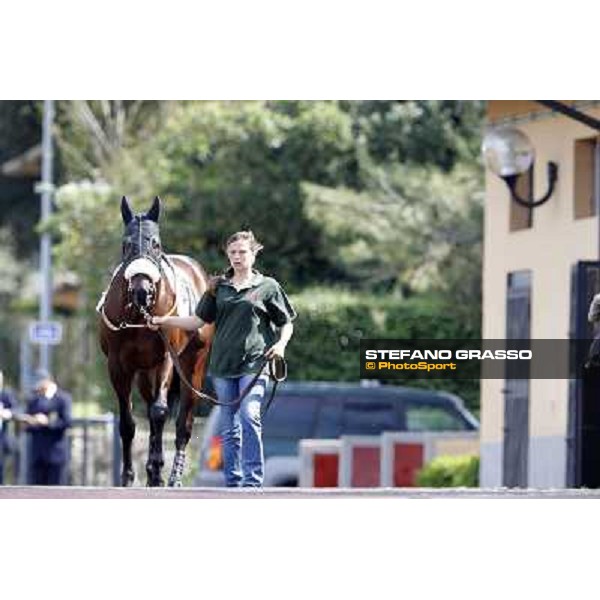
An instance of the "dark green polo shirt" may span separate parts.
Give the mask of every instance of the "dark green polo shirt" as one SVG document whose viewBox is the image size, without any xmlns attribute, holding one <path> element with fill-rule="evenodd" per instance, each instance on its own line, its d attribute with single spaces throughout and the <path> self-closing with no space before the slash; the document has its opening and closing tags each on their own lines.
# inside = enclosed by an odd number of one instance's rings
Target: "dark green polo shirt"
<svg viewBox="0 0 600 600">
<path fill-rule="evenodd" d="M 227 278 L 218 285 L 215 295 L 205 293 L 196 307 L 196 315 L 206 323 L 215 323 L 215 335 L 212 346 L 209 367 L 210 375 L 218 377 L 234 377 L 257 372 L 264 351 L 280 339 L 276 330 L 296 318 L 296 313 L 285 293 L 277 281 L 254 271 L 253 279 L 238 291 Z"/>
</svg>

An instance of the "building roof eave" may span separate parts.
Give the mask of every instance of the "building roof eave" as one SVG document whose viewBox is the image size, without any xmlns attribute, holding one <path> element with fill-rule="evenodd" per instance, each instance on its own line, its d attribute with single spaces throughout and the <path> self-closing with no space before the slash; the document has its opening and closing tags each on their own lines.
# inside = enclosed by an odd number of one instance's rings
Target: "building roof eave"
<svg viewBox="0 0 600 600">
<path fill-rule="evenodd" d="M 37 144 L 21 154 L 3 163 L 0 167 L 0 172 L 3 176 L 16 178 L 27 177 L 36 177 L 40 175 L 41 169 L 41 165 L 42 149 L 41 144 Z"/>
</svg>

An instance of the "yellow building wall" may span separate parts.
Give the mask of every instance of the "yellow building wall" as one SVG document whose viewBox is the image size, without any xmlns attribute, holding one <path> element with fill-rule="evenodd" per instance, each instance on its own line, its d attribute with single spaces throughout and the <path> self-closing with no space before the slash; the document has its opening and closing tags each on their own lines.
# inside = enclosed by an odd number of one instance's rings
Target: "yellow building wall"
<svg viewBox="0 0 600 600">
<path fill-rule="evenodd" d="M 484 227 L 483 287 L 483 337 L 489 339 L 506 337 L 506 307 L 507 273 L 527 269 L 532 271 L 531 337 L 539 339 L 569 338 L 571 300 L 571 268 L 578 260 L 597 260 L 599 254 L 598 217 L 574 220 L 573 198 L 574 146 L 575 140 L 594 136 L 593 130 L 566 117 L 550 113 L 541 106 L 543 113 L 536 119 L 525 122 L 520 118 L 516 126 L 529 137 L 536 150 L 534 196 L 538 199 L 547 189 L 546 162 L 552 160 L 559 164 L 558 182 L 554 194 L 547 203 L 534 210 L 532 228 L 514 232 L 509 232 L 509 192 L 503 181 L 488 170 L 486 174 L 486 193 Z M 531 380 L 530 385 L 530 436 L 567 436 L 568 380 Z M 504 382 L 500 380 L 483 380 L 481 387 L 481 443 L 500 443 L 503 438 Z M 530 112 L 533 105 L 520 102 L 515 108 L 508 101 L 489 104 L 488 115 L 503 120 L 517 113 Z M 585 112 L 600 118 L 600 107 L 585 108 Z"/>
</svg>

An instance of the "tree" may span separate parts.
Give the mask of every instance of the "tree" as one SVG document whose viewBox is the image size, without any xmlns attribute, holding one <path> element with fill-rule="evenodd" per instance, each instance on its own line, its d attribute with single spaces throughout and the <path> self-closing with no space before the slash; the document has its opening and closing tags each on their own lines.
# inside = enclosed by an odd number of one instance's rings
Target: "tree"
<svg viewBox="0 0 600 600">
<path fill-rule="evenodd" d="M 35 174 L 23 174 L 17 177 L 0 174 L 0 227 L 6 226 L 10 231 L 14 244 L 16 255 L 19 259 L 27 258 L 36 253 L 39 242 L 34 227 L 39 217 L 39 198 L 34 192 Z M 41 103 L 32 101 L 0 101 L 0 165 L 21 155 L 41 142 Z"/>
<path fill-rule="evenodd" d="M 292 288 L 327 281 L 361 286 L 380 284 L 388 288 L 396 282 L 408 292 L 431 288 L 437 266 L 447 254 L 443 240 L 453 242 L 447 227 L 472 227 L 458 190 L 429 190 L 427 180 L 442 177 L 439 185 L 452 187 L 461 177 L 456 165 L 473 165 L 474 132 L 481 106 L 475 103 L 446 102 L 184 102 L 165 105 L 158 103 L 68 103 L 63 108 L 61 146 L 66 157 L 69 143 L 77 148 L 69 168 L 73 174 L 80 168 L 110 183 L 116 192 L 115 203 L 123 193 L 145 203 L 157 193 L 167 201 L 162 236 L 167 249 L 194 254 L 211 272 L 223 267 L 222 242 L 235 230 L 251 227 L 267 248 L 261 263 L 263 269 L 289 281 Z M 446 232 L 429 228 L 435 219 Z M 365 231 L 357 234 L 355 223 L 360 222 Z M 475 166 L 470 173 L 478 184 Z"/>
<path fill-rule="evenodd" d="M 13 304 L 18 297 L 24 283 L 27 272 L 26 264 L 16 256 L 16 245 L 10 228 L 4 227 L 0 231 L 0 362 L 0 368 L 8 379 L 15 383 L 18 378 L 18 361 L 20 336 L 21 332 L 17 322 L 12 314 Z"/>
<path fill-rule="evenodd" d="M 320 228 L 309 220 L 304 213 L 301 183 L 305 178 L 330 186 L 344 180 L 354 156 L 350 117 L 334 102 L 318 102 L 292 105 L 263 102 L 201 102 L 181 104 L 170 116 L 155 143 L 140 149 L 139 158 L 155 187 L 167 200 L 167 206 L 176 206 L 165 223 L 165 240 L 168 245 L 195 254 L 213 271 L 223 266 L 222 244 L 229 234 L 240 229 L 251 228 L 268 249 L 260 263 L 265 270 L 287 280 L 293 286 L 300 286 L 315 278 L 330 279 L 338 277 L 336 267 L 322 251 Z"/>
<path fill-rule="evenodd" d="M 169 110 L 170 103 L 158 101 L 103 101 L 62 101 L 57 103 L 57 117 L 54 131 L 59 152 L 61 179 L 63 183 L 82 180 L 100 180 L 112 182 L 123 172 L 123 159 L 127 159 L 132 148 L 146 141 L 155 134 Z"/>
<path fill-rule="evenodd" d="M 368 151 L 376 163 L 395 163 L 437 167 L 448 172 L 459 162 L 475 162 L 479 156 L 480 136 L 484 112 L 484 103 L 478 101 L 417 100 L 413 101 L 371 101 L 342 103 L 352 116 L 357 136 L 363 135 L 367 143 Z"/>
<path fill-rule="evenodd" d="M 344 188 L 329 188 L 306 183 L 304 187 L 307 199 L 307 214 L 325 229 L 328 250 L 354 279 L 366 285 L 392 287 L 397 284 L 407 292 L 423 291 L 432 287 L 443 287 L 445 283 L 441 267 L 464 248 L 474 248 L 481 242 L 482 231 L 481 212 L 482 206 L 481 173 L 478 169 L 461 165 L 448 174 L 429 168 L 390 165 L 375 170 L 365 191 L 358 192 Z"/>
</svg>

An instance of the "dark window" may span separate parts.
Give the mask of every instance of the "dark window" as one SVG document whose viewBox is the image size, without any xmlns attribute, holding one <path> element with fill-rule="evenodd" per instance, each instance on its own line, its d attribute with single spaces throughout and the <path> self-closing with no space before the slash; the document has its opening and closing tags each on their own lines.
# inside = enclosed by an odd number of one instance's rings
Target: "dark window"
<svg viewBox="0 0 600 600">
<path fill-rule="evenodd" d="M 448 407 L 407 401 L 405 404 L 406 408 L 406 426 L 408 431 L 460 431 L 468 429 L 467 425 L 462 418 Z"/>
<path fill-rule="evenodd" d="M 598 138 L 594 137 L 589 139 L 576 140 L 574 150 L 574 190 L 573 194 L 574 204 L 574 217 L 577 219 L 584 218 L 596 215 L 598 211 L 597 203 L 597 196 L 599 192 L 598 172 L 600 167 Z"/>
<path fill-rule="evenodd" d="M 337 438 L 344 433 L 342 430 L 342 402 L 341 398 L 335 398 L 331 399 L 322 399 L 319 404 L 318 414 L 314 437 L 320 439 Z"/>
<path fill-rule="evenodd" d="M 361 401 L 347 400 L 344 405 L 343 424 L 343 433 L 349 435 L 357 434 L 366 435 L 377 435 L 384 431 L 390 431 L 399 430 L 401 425 L 397 408 L 396 403 L 389 401 L 383 401 L 369 400 Z"/>
<path fill-rule="evenodd" d="M 312 438 L 314 430 L 316 414 L 316 409 L 318 401 L 316 397 L 295 396 L 285 395 L 275 399 L 264 419 L 263 428 L 263 435 L 265 456 L 278 455 L 293 455 L 297 453 L 297 444 L 299 439 Z"/>
<path fill-rule="evenodd" d="M 510 196 L 510 192 L 508 192 L 510 204 L 510 217 L 509 228 L 511 232 L 531 228 L 533 224 L 533 209 L 521 205 L 514 201 Z M 516 192 L 521 199 L 530 200 L 534 199 L 533 179 L 533 165 L 528 171 L 519 175 L 516 184 Z"/>
<path fill-rule="evenodd" d="M 302 438 L 311 437 L 313 433 L 316 413 L 317 399 L 313 397 L 287 396 L 277 399 L 276 397 L 265 418 L 265 433 L 272 437 L 291 437 Z"/>
</svg>

